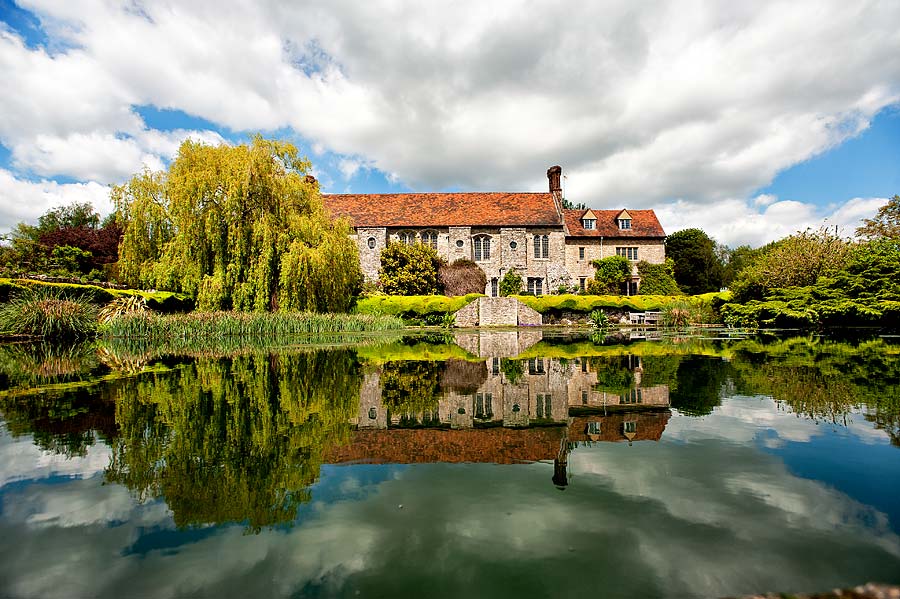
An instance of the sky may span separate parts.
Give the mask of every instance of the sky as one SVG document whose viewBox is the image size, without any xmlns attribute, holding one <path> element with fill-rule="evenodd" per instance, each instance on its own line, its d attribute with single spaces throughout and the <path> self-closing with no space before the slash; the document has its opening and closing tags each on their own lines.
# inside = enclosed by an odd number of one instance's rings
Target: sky
<svg viewBox="0 0 900 599">
<path fill-rule="evenodd" d="M 520 0 L 429 2 L 412 0 L 304 2 L 199 0 L 189 2 L 88 0 L 0 0 L 0 233 L 64 203 L 91 201 L 102 214 L 110 212 L 109 189 L 145 168 L 164 169 L 187 137 L 212 144 L 244 142 L 256 133 L 293 142 L 309 158 L 324 193 L 380 193 L 398 191 L 546 191 L 548 166 L 562 165 L 566 199 L 595 208 L 654 208 L 667 233 L 698 226 L 724 245 L 759 245 L 809 227 L 836 226 L 845 236 L 900 190 L 900 2 L 828 0 L 740 3 L 701 0 L 569 2 Z"/>
</svg>

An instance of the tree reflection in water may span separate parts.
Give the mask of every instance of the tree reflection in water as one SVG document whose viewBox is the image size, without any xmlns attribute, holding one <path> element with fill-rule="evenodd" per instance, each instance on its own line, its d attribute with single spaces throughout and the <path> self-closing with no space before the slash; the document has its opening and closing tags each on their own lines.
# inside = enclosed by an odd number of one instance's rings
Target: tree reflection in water
<svg viewBox="0 0 900 599">
<path fill-rule="evenodd" d="M 251 530 L 295 519 L 298 506 L 309 498 L 308 486 L 316 481 L 325 451 L 332 445 L 349 441 L 350 419 L 357 412 L 361 379 L 353 351 L 332 351 L 288 354 L 255 354 L 219 359 L 197 358 L 164 377 L 141 377 L 119 387 L 115 413 L 120 433 L 112 445 L 112 458 L 106 474 L 108 481 L 124 484 L 142 498 L 164 496 L 178 526 L 245 521 Z"/>
<path fill-rule="evenodd" d="M 39 448 L 71 456 L 84 455 L 89 446 L 101 440 L 112 448 L 105 479 L 125 485 L 141 500 L 164 497 L 179 527 L 243 521 L 251 531 L 293 521 L 323 463 L 362 460 L 401 462 L 557 460 L 555 483 L 565 485 L 565 448 L 598 442 L 660 439 L 670 417 L 669 406 L 688 416 L 708 414 L 730 395 L 767 395 L 799 416 L 843 424 L 848 413 L 861 406 L 867 419 L 889 434 L 894 445 L 900 445 L 900 362 L 897 347 L 882 338 L 850 343 L 809 337 L 782 339 L 769 337 L 718 343 L 643 342 L 624 346 L 543 345 L 516 359 L 477 358 L 452 345 L 420 347 L 397 344 L 379 350 L 368 347 L 363 361 L 355 349 L 284 350 L 171 357 L 118 356 L 111 348 L 89 344 L 68 349 L 22 344 L 0 346 L 0 412 L 12 436 L 31 434 Z M 428 360 L 411 360 L 410 352 L 432 355 Z M 512 430 L 537 423 L 540 429 Z"/>
</svg>

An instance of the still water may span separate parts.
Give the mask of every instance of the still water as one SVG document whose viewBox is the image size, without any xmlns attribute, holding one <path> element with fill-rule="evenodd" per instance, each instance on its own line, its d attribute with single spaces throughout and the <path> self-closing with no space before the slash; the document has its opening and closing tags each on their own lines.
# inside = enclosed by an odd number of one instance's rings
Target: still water
<svg viewBox="0 0 900 599">
<path fill-rule="evenodd" d="M 18 344 L 0 345 L 0 596 L 25 597 L 585 597 L 717 597 L 768 591 L 817 591 L 869 582 L 900 583 L 900 343 L 897 339 L 798 337 L 603 339 L 530 330 L 421 336 L 323 339 L 314 344 L 243 347 L 145 347 L 107 342 L 71 347 Z"/>
</svg>

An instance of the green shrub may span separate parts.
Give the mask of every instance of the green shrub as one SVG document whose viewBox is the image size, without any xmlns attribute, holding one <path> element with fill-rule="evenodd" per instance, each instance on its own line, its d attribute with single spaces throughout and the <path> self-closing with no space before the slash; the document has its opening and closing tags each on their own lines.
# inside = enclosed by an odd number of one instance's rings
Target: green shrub
<svg viewBox="0 0 900 599">
<path fill-rule="evenodd" d="M 594 279 L 589 280 L 587 288 L 590 293 L 595 294 L 618 293 L 620 284 L 628 280 L 632 274 L 632 269 L 631 264 L 628 259 L 622 256 L 611 256 L 598 260 L 594 260 L 590 263 L 596 268 Z"/>
<path fill-rule="evenodd" d="M 518 294 L 521 292 L 523 284 L 523 279 L 515 270 L 509 270 L 504 275 L 499 282 L 498 288 L 500 296 L 505 297 Z"/>
<path fill-rule="evenodd" d="M 13 335 L 22 335 L 43 337 L 49 339 L 63 339 L 84 338 L 93 336 L 97 329 L 97 307 L 83 298 L 65 298 L 61 292 L 27 290 L 15 295 L 0 308 L 0 332 Z"/>
<path fill-rule="evenodd" d="M 441 262 L 436 250 L 429 245 L 419 243 L 408 245 L 401 243 L 391 243 L 381 251 L 381 270 L 379 274 L 379 282 L 384 293 L 391 295 L 411 296 L 418 295 L 431 295 L 440 293 L 440 287 L 438 279 L 438 272 Z"/>
<path fill-rule="evenodd" d="M 603 311 L 598 309 L 591 312 L 589 316 L 590 323 L 593 328 L 602 329 L 607 328 L 609 321 L 608 315 Z"/>
<path fill-rule="evenodd" d="M 681 292 L 674 278 L 674 262 L 670 259 L 666 259 L 663 264 L 654 264 L 644 261 L 638 262 L 637 266 L 640 279 L 640 284 L 639 293 L 642 295 L 680 295 Z"/>
</svg>

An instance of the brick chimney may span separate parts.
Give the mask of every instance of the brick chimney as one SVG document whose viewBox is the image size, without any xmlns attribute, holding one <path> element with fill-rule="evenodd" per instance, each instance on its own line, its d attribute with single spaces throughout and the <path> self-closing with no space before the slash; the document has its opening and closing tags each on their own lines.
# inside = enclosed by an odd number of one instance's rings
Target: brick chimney
<svg viewBox="0 0 900 599">
<path fill-rule="evenodd" d="M 549 190 L 553 197 L 556 208 L 561 221 L 562 223 L 562 191 L 561 180 L 562 168 L 558 165 L 550 167 L 547 171 L 547 175 L 549 182 Z"/>
<path fill-rule="evenodd" d="M 550 167 L 547 171 L 547 176 L 549 180 L 549 191 L 555 195 L 559 195 L 561 197 L 562 192 L 561 179 L 562 168 L 557 165 Z"/>
</svg>

